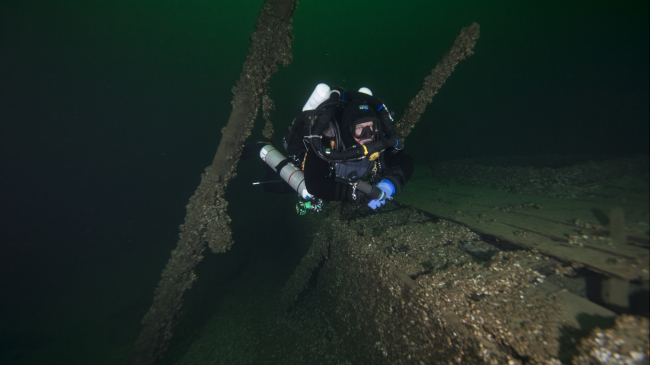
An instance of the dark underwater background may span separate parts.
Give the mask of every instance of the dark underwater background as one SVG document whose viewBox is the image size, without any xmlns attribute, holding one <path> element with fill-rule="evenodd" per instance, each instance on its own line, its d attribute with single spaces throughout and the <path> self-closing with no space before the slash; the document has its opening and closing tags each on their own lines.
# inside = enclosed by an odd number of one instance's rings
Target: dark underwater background
<svg viewBox="0 0 650 365">
<path fill-rule="evenodd" d="M 203 169 L 211 163 L 230 113 L 231 89 L 239 75 L 262 1 L 155 1 L 149 0 L 39 1 L 0 2 L 0 364 L 124 364 L 164 266 L 176 244 L 188 200 L 197 186 Z M 461 158 L 551 154 L 594 158 L 647 155 L 649 151 L 649 8 L 647 1 L 304 1 L 300 2 L 294 16 L 293 64 L 273 75 L 269 87 L 277 109 L 272 115 L 277 143 L 318 82 L 355 89 L 366 85 L 400 115 L 433 67 L 449 49 L 460 29 L 475 21 L 482 26 L 474 56 L 460 63 L 407 140 L 406 149 L 419 164 Z M 199 278 L 188 297 L 189 312 L 182 318 L 169 356 L 182 352 L 206 318 L 232 309 L 222 299 L 236 296 L 239 289 L 280 290 L 299 262 L 306 246 L 297 233 L 301 220 L 294 212 L 295 197 L 266 194 L 250 183 L 263 179 L 259 161 L 240 161 L 237 176 L 227 190 L 235 244 L 229 253 L 218 255 L 208 254 L 197 270 Z M 261 122 L 250 139 L 261 138 Z"/>
</svg>

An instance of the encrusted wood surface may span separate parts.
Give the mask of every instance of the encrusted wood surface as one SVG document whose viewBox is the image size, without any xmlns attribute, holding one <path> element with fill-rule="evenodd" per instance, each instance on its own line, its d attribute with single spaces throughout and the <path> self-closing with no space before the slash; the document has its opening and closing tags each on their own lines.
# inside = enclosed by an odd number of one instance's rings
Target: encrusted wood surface
<svg viewBox="0 0 650 365">
<path fill-rule="evenodd" d="M 425 176 L 416 175 L 395 200 L 439 217 L 464 224 L 476 232 L 494 236 L 501 240 L 538 251 L 561 260 L 572 262 L 609 275 L 626 279 L 648 279 L 649 256 L 648 251 L 648 189 L 643 182 L 628 180 L 622 181 L 615 186 L 609 186 L 587 196 L 579 196 L 574 199 L 563 199 L 521 194 L 513 194 L 490 188 L 481 188 L 441 184 L 438 180 Z M 613 208 L 621 208 L 625 211 L 627 243 L 617 243 L 610 238 L 606 220 Z"/>
</svg>

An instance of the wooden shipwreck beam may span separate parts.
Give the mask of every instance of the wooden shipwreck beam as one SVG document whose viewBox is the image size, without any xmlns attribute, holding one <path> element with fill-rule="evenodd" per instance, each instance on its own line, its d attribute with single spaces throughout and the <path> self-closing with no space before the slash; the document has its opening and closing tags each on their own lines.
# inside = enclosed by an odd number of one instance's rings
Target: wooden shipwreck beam
<svg viewBox="0 0 650 365">
<path fill-rule="evenodd" d="M 291 62 L 292 28 L 292 17 L 297 4 L 296 0 L 266 0 L 259 14 L 256 24 L 256 31 L 251 37 L 251 44 L 239 78 L 233 90 L 232 111 L 212 164 L 206 168 L 195 194 L 190 198 L 184 224 L 180 226 L 180 239 L 161 275 L 161 279 L 155 291 L 152 305 L 143 320 L 143 328 L 131 355 L 130 363 L 139 365 L 156 364 L 162 357 L 172 336 L 172 331 L 181 309 L 185 292 L 189 289 L 196 278 L 193 267 L 201 261 L 206 242 L 213 253 L 226 252 L 233 244 L 229 224 L 231 220 L 226 211 L 227 203 L 224 198 L 224 192 L 230 180 L 236 175 L 235 170 L 240 157 L 243 142 L 249 136 L 263 96 L 267 94 L 267 84 L 270 78 L 277 70 L 277 63 L 285 67 Z"/>
</svg>

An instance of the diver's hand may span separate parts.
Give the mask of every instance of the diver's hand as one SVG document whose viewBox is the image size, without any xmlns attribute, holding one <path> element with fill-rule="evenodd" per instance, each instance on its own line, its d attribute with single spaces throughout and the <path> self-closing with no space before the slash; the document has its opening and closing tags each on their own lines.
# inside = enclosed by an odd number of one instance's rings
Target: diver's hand
<svg viewBox="0 0 650 365">
<path fill-rule="evenodd" d="M 376 186 L 384 192 L 383 196 L 379 199 L 375 199 L 368 203 L 368 207 L 374 210 L 379 207 L 385 204 L 386 199 L 391 199 L 395 193 L 395 188 L 392 183 L 388 180 L 384 179 L 379 182 Z"/>
<path fill-rule="evenodd" d="M 382 179 L 376 186 L 382 190 L 385 194 L 384 200 L 386 199 L 390 199 L 394 196 L 395 192 L 395 188 L 393 184 L 388 180 L 386 179 Z"/>
<path fill-rule="evenodd" d="M 385 204 L 385 200 L 380 200 L 374 199 L 376 200 L 372 200 L 369 204 L 368 202 L 368 207 L 369 207 L 374 210 L 379 207 Z"/>
</svg>

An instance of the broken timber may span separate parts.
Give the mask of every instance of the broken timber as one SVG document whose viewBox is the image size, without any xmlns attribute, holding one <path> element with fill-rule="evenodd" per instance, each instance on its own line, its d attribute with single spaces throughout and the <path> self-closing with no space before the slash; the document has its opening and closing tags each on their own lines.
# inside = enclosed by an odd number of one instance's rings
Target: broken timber
<svg viewBox="0 0 650 365">
<path fill-rule="evenodd" d="M 159 363 L 169 344 L 174 326 L 181 310 L 185 293 L 196 279 L 194 268 L 202 259 L 206 244 L 214 254 L 227 251 L 233 244 L 229 225 L 230 219 L 227 213 L 227 202 L 224 197 L 226 186 L 235 176 L 243 142 L 250 134 L 262 100 L 265 96 L 267 111 L 269 107 L 267 82 L 277 70 L 277 65 L 288 66 L 291 61 L 292 29 L 292 17 L 297 5 L 296 0 L 265 0 L 256 23 L 256 31 L 251 37 L 251 43 L 239 79 L 233 89 L 232 110 L 212 164 L 206 168 L 196 191 L 189 201 L 184 224 L 180 226 L 181 231 L 178 243 L 161 275 L 161 279 L 155 291 L 152 305 L 142 321 L 143 326 L 130 357 L 129 364 L 150 365 Z"/>
</svg>

